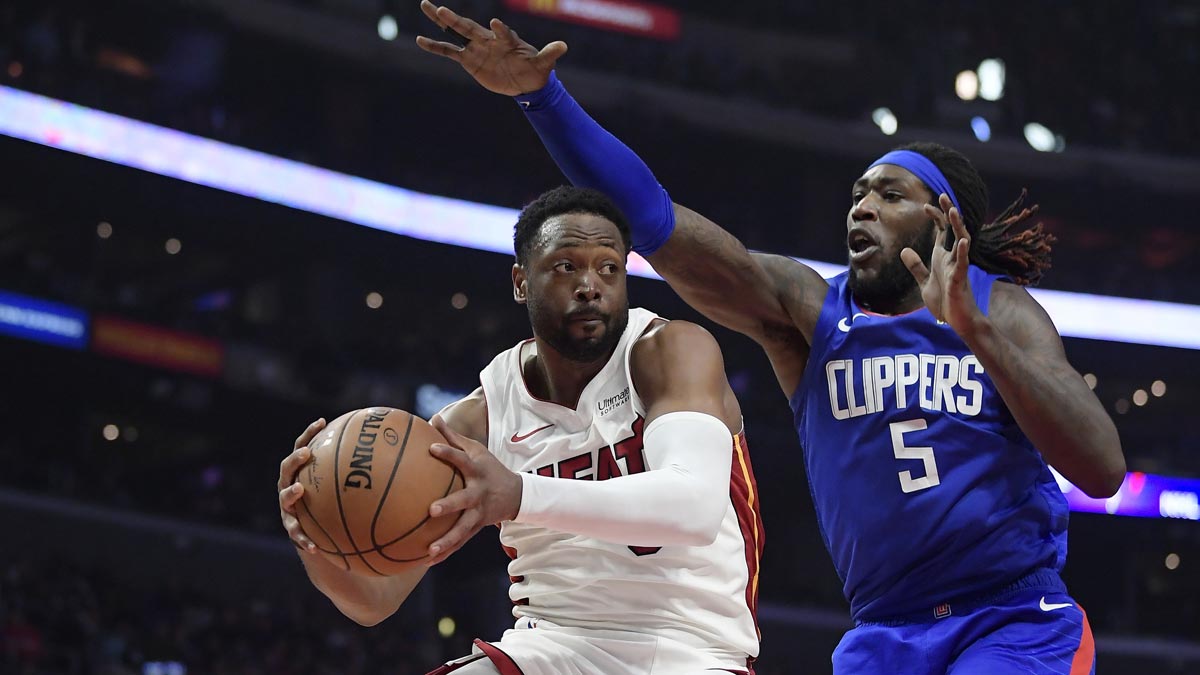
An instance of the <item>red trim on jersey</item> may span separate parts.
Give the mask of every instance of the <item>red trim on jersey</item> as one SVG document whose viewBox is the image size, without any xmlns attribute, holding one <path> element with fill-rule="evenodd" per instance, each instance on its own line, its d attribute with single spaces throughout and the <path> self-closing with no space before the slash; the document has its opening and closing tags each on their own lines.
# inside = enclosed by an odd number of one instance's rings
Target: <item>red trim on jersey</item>
<svg viewBox="0 0 1200 675">
<path fill-rule="evenodd" d="M 757 485 L 750 460 L 744 431 L 733 437 L 733 460 L 731 472 L 730 497 L 736 513 L 745 544 L 744 552 L 748 571 L 748 582 L 746 590 L 746 602 L 754 621 L 757 634 L 761 640 L 761 631 L 758 625 L 757 615 L 760 562 L 765 543 L 765 533 L 762 525 Z"/>
<path fill-rule="evenodd" d="M 471 663 L 472 663 L 488 657 L 483 654 L 472 657 L 464 657 L 444 664 L 425 675 L 446 675 L 455 671 Z"/>
<path fill-rule="evenodd" d="M 1082 632 L 1079 645 L 1074 655 L 1071 665 L 1070 675 L 1089 675 L 1095 662 L 1095 648 L 1093 635 L 1086 614 L 1081 606 L 1077 605 L 1082 615 Z"/>
<path fill-rule="evenodd" d="M 550 400 L 542 398 L 534 394 L 528 384 L 525 378 L 523 365 L 524 359 L 523 355 L 526 346 L 530 343 L 535 342 L 535 338 L 529 338 L 522 342 L 517 349 L 517 368 L 519 377 L 526 392 L 530 397 L 537 401 L 558 406 L 565 409 L 578 412 L 578 398 L 575 406 L 570 406 Z M 584 385 L 590 384 L 591 380 Z"/>
<path fill-rule="evenodd" d="M 511 561 L 517 559 L 517 552 L 515 548 L 501 544 L 502 548 Z M 524 576 L 515 576 L 509 575 L 510 583 L 514 584 L 523 582 L 525 580 Z"/>
<path fill-rule="evenodd" d="M 490 660 L 497 668 L 501 675 L 525 675 L 521 669 L 512 658 L 494 645 L 476 638 L 473 643 L 484 653 L 471 657 L 465 657 L 449 662 L 426 674 L 427 675 L 447 675 L 467 665 L 485 658 Z"/>
<path fill-rule="evenodd" d="M 494 645 L 476 638 L 473 643 L 483 651 L 486 656 L 496 665 L 499 671 L 500 675 L 524 675 L 523 671 L 510 656 Z"/>
</svg>

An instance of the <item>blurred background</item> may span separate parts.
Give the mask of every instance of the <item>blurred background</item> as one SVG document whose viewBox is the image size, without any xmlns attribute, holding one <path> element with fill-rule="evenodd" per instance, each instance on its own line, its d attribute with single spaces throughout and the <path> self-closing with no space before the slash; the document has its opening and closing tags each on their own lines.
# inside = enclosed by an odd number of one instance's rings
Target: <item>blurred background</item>
<svg viewBox="0 0 1200 675">
<path fill-rule="evenodd" d="M 512 101 L 480 90 L 458 67 L 418 51 L 412 36 L 433 33 L 413 0 L 6 0 L 0 8 L 0 469 L 0 672 L 17 674 L 420 674 L 511 625 L 504 556 L 490 528 L 430 575 L 398 615 L 370 630 L 349 622 L 309 585 L 279 523 L 274 485 L 279 463 L 309 420 L 368 405 L 394 405 L 426 416 L 477 385 L 477 372 L 493 355 L 530 334 L 524 310 L 511 302 L 508 256 L 484 249 L 504 249 L 518 207 L 563 180 Z M 851 184 L 871 160 L 894 145 L 923 138 L 953 145 L 971 156 L 991 186 L 993 215 L 1027 187 L 1059 244 L 1042 288 L 1085 295 L 1041 295 L 1064 334 L 1067 353 L 1118 423 L 1131 473 L 1116 499 L 1091 503 L 1063 484 L 1074 507 L 1065 577 L 1096 631 L 1100 673 L 1200 673 L 1200 432 L 1192 424 L 1200 398 L 1200 280 L 1195 206 L 1200 202 L 1200 111 L 1192 91 L 1200 78 L 1200 6 L 1195 1 L 883 3 L 562 0 L 465 0 L 452 7 L 477 18 L 501 17 L 535 45 L 562 38 L 571 45 L 558 74 L 584 106 L 643 156 L 675 199 L 712 217 L 755 248 L 844 265 L 844 222 Z M 850 620 L 836 576 L 819 536 L 789 413 L 764 356 L 752 342 L 701 320 L 657 280 L 630 278 L 632 303 L 712 327 L 745 410 L 768 536 L 761 583 L 762 675 L 829 672 L 829 655 Z"/>
</svg>

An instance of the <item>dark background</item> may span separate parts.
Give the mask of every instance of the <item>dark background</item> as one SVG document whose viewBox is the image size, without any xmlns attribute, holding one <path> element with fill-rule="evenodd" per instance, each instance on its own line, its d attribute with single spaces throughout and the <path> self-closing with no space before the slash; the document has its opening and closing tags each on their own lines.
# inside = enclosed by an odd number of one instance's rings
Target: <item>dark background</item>
<svg viewBox="0 0 1200 675">
<path fill-rule="evenodd" d="M 308 585 L 278 523 L 274 486 L 278 463 L 309 420 L 376 403 L 416 410 L 422 385 L 466 393 L 490 357 L 529 334 L 525 311 L 511 303 L 508 257 L 417 241 L 0 136 L 0 288 L 218 340 L 227 354 L 221 375 L 205 378 L 0 336 L 1 438 L 0 673 L 151 673 L 150 663 L 180 662 L 191 673 L 419 673 L 468 649 L 471 636 L 496 637 L 509 622 L 504 558 L 490 529 L 434 572 L 395 617 L 372 630 L 354 626 Z M 537 45 L 561 37 L 572 46 L 559 75 L 600 121 L 640 153 L 675 199 L 714 218 L 755 248 L 835 262 L 844 259 L 843 227 L 850 185 L 869 161 L 897 143 L 923 138 L 952 143 L 972 156 L 991 186 L 993 215 L 1026 186 L 1059 241 L 1045 288 L 1200 304 L 1195 207 L 1200 201 L 1200 127 L 1191 89 L 1200 74 L 1199 8 L 1191 2 L 1089 3 L 773 3 L 673 2 L 684 14 L 682 40 L 667 44 L 505 11 L 497 1 L 475 0 L 455 7 L 476 17 L 501 16 Z M 563 180 L 512 102 L 479 90 L 466 75 L 415 50 L 410 37 L 428 29 L 415 5 L 362 0 L 93 2 L 13 0 L 0 6 L 0 83 L 406 188 L 515 208 Z M 749 340 L 703 321 L 657 281 L 630 279 L 631 300 L 667 316 L 701 321 L 717 334 L 746 415 L 768 536 L 762 582 L 763 673 L 823 673 L 849 613 L 817 529 L 789 413 L 762 352 Z M 1097 634 L 1101 673 L 1200 673 L 1200 526 L 1196 522 L 1073 514 L 1066 579 Z M 1200 434 L 1193 425 L 1200 352 L 1067 338 L 1066 353 L 1079 371 L 1097 375 L 1097 393 L 1118 424 L 1131 471 L 1200 478 Z M 954 75 L 991 56 L 1006 60 L 1007 92 L 998 102 L 962 102 L 953 95 Z M 1036 153 L 1024 143 L 1021 128 L 1038 120 L 1067 139 L 1063 153 Z M 1144 407 L 1128 406 L 1129 394 L 1161 378 L 1168 394 Z M 870 121 L 880 105 L 895 111 L 901 132 L 886 138 Z M 397 42 L 379 40 L 374 23 L 385 9 L 400 23 Z M 966 122 L 976 114 L 990 119 L 993 140 L 977 142 Z M 436 620 L 449 616 L 458 624 L 453 636 L 439 637 Z M 374 311 L 363 300 L 373 290 L 385 299 Z M 163 251 L 168 237 L 182 242 L 177 256 Z M 121 430 L 114 442 L 101 435 L 108 423 Z"/>
</svg>

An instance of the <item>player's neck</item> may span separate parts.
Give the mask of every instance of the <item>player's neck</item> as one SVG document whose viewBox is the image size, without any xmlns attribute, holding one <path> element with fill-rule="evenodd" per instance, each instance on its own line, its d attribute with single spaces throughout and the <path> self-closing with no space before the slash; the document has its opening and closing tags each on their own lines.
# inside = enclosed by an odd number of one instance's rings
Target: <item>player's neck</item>
<svg viewBox="0 0 1200 675">
<path fill-rule="evenodd" d="M 526 384 L 532 394 L 539 398 L 571 408 L 577 407 L 580 396 L 588 384 L 604 367 L 612 356 L 611 352 L 595 361 L 581 362 L 566 358 L 545 342 L 535 338 L 534 349 L 528 353 L 523 361 L 522 368 Z"/>
<path fill-rule="evenodd" d="M 864 310 L 874 314 L 893 316 L 907 314 L 922 309 L 925 305 L 919 286 L 896 298 L 864 300 L 856 295 L 854 299 L 856 304 Z"/>
</svg>

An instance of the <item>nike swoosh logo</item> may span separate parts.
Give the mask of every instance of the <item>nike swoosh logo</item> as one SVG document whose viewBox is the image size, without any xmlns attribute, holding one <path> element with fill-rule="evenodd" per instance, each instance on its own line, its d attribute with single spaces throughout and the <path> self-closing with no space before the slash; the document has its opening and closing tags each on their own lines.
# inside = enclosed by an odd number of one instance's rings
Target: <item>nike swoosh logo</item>
<svg viewBox="0 0 1200 675">
<path fill-rule="evenodd" d="M 520 105 L 521 104 L 523 108 L 527 109 L 530 107 L 531 103 L 530 101 L 520 101 Z"/>
<path fill-rule="evenodd" d="M 1044 596 L 1040 599 L 1039 606 L 1042 611 L 1051 611 L 1073 606 L 1073 603 L 1060 603 L 1048 604 Z"/>
<path fill-rule="evenodd" d="M 863 313 L 856 313 L 848 320 L 844 316 L 838 323 L 838 328 L 843 332 L 849 333 L 850 325 L 858 316 L 866 317 L 867 315 Z"/>
<path fill-rule="evenodd" d="M 538 432 L 554 426 L 554 424 L 549 424 L 522 435 L 515 434 L 510 438 L 511 442 L 516 443 L 522 442 Z"/>
</svg>

